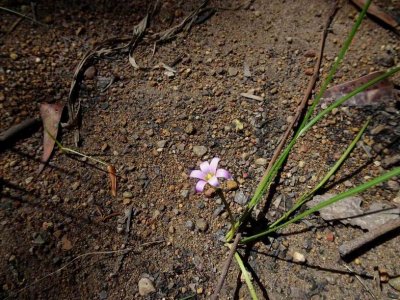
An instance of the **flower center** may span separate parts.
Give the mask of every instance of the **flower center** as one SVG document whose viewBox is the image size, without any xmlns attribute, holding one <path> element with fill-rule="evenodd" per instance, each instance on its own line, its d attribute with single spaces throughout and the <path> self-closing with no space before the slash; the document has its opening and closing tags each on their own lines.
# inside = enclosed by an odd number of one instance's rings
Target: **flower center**
<svg viewBox="0 0 400 300">
<path fill-rule="evenodd" d="M 211 173 L 207 173 L 207 175 L 205 177 L 206 181 L 210 180 L 210 179 L 215 175 Z"/>
</svg>

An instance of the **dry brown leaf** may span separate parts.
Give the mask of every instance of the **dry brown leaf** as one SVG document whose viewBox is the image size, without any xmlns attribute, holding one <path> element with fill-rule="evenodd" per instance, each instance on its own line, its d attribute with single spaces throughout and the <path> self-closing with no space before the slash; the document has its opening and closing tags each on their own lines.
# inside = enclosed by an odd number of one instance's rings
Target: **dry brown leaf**
<svg viewBox="0 0 400 300">
<path fill-rule="evenodd" d="M 386 24 L 394 28 L 396 28 L 399 24 L 394 17 L 385 12 L 379 7 L 373 3 L 371 3 L 369 7 L 367 12 L 380 20 Z M 366 0 L 352 0 L 352 2 L 360 8 L 363 8 L 366 2 Z"/>
<path fill-rule="evenodd" d="M 111 188 L 111 192 L 112 196 L 116 197 L 117 195 L 117 180 L 115 167 L 111 165 L 108 165 L 107 168 L 110 180 Z"/>
<path fill-rule="evenodd" d="M 40 113 L 43 124 L 44 129 L 43 142 L 43 152 L 42 156 L 41 163 L 38 170 L 39 173 L 43 170 L 46 163 L 50 157 L 54 147 L 55 142 L 53 138 L 48 134 L 50 133 L 55 139 L 57 136 L 59 124 L 64 106 L 64 103 L 56 103 L 52 104 L 46 103 L 40 103 Z"/>
<path fill-rule="evenodd" d="M 364 199 L 359 196 L 351 196 L 321 209 L 319 212 L 321 217 L 326 221 L 339 221 L 344 224 L 348 224 L 361 227 L 363 229 L 370 231 L 381 226 L 390 221 L 398 219 L 400 216 L 400 208 L 391 207 L 382 203 L 372 203 L 368 210 L 360 207 Z M 327 193 L 325 194 L 316 196 L 305 205 L 310 208 L 318 204 L 335 196 L 334 194 Z"/>
<path fill-rule="evenodd" d="M 342 106 L 356 106 L 379 105 L 395 98 L 394 90 L 394 86 L 388 79 L 384 79 L 362 92 L 352 97 L 345 102 Z M 369 74 L 360 78 L 337 85 L 330 88 L 325 92 L 321 101 L 321 105 L 328 105 L 356 89 L 357 88 L 377 77 L 385 73 L 384 71 L 378 71 Z"/>
</svg>

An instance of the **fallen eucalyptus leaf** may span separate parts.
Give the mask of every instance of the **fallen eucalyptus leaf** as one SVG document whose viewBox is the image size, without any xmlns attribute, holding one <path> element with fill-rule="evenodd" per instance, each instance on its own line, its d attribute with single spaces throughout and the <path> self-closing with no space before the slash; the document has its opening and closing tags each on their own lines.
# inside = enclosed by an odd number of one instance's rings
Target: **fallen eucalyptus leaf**
<svg viewBox="0 0 400 300">
<path fill-rule="evenodd" d="M 366 106 L 379 105 L 387 102 L 391 100 L 395 99 L 394 87 L 392 83 L 387 79 L 386 79 L 379 82 L 362 92 L 361 92 L 347 100 L 347 101 L 343 103 L 343 106 Z M 385 73 L 382 71 L 377 71 L 379 72 L 374 72 L 360 78 L 340 84 L 328 89 L 324 94 L 322 98 L 321 103 L 322 108 L 326 108 L 330 104 L 349 93 L 355 89 L 377 77 Z"/>
<path fill-rule="evenodd" d="M 49 159 L 54 148 L 55 140 L 48 134 L 50 133 L 55 139 L 57 136 L 59 124 L 64 106 L 64 104 L 62 103 L 48 104 L 50 103 L 40 103 L 40 113 L 43 124 L 44 129 L 43 144 L 43 152 L 41 162 L 38 170 L 39 174 L 44 168 L 46 163 Z"/>
</svg>

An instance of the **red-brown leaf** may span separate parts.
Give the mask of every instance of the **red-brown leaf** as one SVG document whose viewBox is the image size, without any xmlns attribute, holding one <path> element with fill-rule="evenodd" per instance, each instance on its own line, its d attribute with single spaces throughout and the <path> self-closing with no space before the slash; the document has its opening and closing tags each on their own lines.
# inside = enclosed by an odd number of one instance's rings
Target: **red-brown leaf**
<svg viewBox="0 0 400 300">
<path fill-rule="evenodd" d="M 394 88 L 393 84 L 387 79 L 385 79 L 373 85 L 364 91 L 357 94 L 346 101 L 343 105 L 346 106 L 370 106 L 379 105 L 387 102 L 391 100 L 395 99 Z M 325 92 L 321 101 L 321 105 L 328 105 L 333 102 L 351 92 L 357 88 L 377 77 L 385 73 L 383 71 L 378 71 L 369 74 L 360 78 L 337 85 L 330 88 Z"/>
<path fill-rule="evenodd" d="M 111 192 L 112 196 L 116 197 L 117 195 L 117 180 L 115 167 L 111 165 L 108 165 L 107 168 L 110 180 L 111 188 Z"/>
<path fill-rule="evenodd" d="M 50 157 L 52 152 L 54 148 L 55 141 L 51 138 L 48 132 L 56 139 L 58 131 L 59 124 L 64 106 L 64 103 L 56 103 L 52 104 L 46 103 L 40 103 L 40 113 L 43 124 L 44 129 L 43 144 L 43 152 L 40 166 L 38 172 L 40 173 L 43 169 L 46 163 Z"/>
</svg>

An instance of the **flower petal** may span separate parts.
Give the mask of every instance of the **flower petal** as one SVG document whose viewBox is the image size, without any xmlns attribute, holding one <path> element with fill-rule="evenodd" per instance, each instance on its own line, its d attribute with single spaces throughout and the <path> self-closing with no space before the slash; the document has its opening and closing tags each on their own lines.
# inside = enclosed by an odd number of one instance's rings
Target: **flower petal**
<svg viewBox="0 0 400 300">
<path fill-rule="evenodd" d="M 200 165 L 200 168 L 203 173 L 206 174 L 210 173 L 210 166 L 208 162 L 206 160 L 204 163 L 203 161 Z"/>
<path fill-rule="evenodd" d="M 207 175 L 202 172 L 203 171 L 197 170 L 193 170 L 190 174 L 189 176 L 192 178 L 196 178 L 198 179 L 205 180 L 205 175 Z"/>
<path fill-rule="evenodd" d="M 218 177 L 214 176 L 212 178 L 207 181 L 210 185 L 215 187 L 219 187 L 219 183 L 217 178 Z"/>
<path fill-rule="evenodd" d="M 223 169 L 218 169 L 216 172 L 216 177 L 220 178 L 231 179 L 232 179 L 232 176 L 227 170 Z"/>
<path fill-rule="evenodd" d="M 210 165 L 210 170 L 212 174 L 215 174 L 216 173 L 218 164 L 220 160 L 218 157 L 216 157 L 212 159 Z"/>
<path fill-rule="evenodd" d="M 201 192 L 203 191 L 205 186 L 207 183 L 207 182 L 203 180 L 199 180 L 201 181 L 198 181 L 195 188 L 196 192 L 200 193 Z"/>
</svg>

